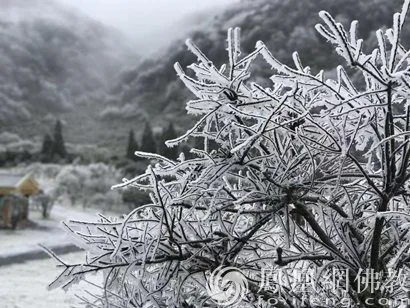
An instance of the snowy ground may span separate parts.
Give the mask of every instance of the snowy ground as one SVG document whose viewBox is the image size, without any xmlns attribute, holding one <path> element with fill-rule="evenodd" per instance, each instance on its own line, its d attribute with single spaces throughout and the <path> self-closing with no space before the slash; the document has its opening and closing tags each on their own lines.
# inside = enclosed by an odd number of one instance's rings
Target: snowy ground
<svg viewBox="0 0 410 308">
<path fill-rule="evenodd" d="M 84 287 L 91 288 L 86 283 L 82 283 L 65 292 L 59 289 L 48 291 L 47 288 L 48 284 L 58 275 L 59 271 L 54 261 L 50 259 L 45 259 L 16 264 L 0 267 L 0 307 L 5 308 L 26 308 L 30 307 L 37 308 L 59 308 L 80 307 L 81 302 L 75 294 L 84 295 Z M 73 262 L 80 261 L 82 257 L 82 253 L 74 253 L 63 256 L 63 260 L 70 260 Z M 98 283 L 101 278 L 97 276 L 92 277 L 94 283 Z"/>
<path fill-rule="evenodd" d="M 92 221 L 98 218 L 95 211 L 90 210 L 86 211 L 74 208 L 69 208 L 57 205 L 53 207 L 50 218 L 46 219 L 42 219 L 39 212 L 30 212 L 29 216 L 31 220 L 35 222 L 40 227 L 35 229 L 9 230 L 0 230 L 0 258 L 3 256 L 17 254 L 33 250 L 39 250 L 38 244 L 42 244 L 47 247 L 53 248 L 55 246 L 68 245 L 73 242 L 63 229 L 61 222 L 71 219 L 79 220 Z"/>
<path fill-rule="evenodd" d="M 85 283 L 82 283 L 66 293 L 61 290 L 56 290 L 48 291 L 47 286 L 59 274 L 59 270 L 56 266 L 56 261 L 49 259 L 36 260 L 0 266 L 0 308 L 24 308 L 28 307 L 39 308 L 53 307 L 58 308 L 79 307 L 80 300 L 74 294 L 84 295 L 84 291 Z M 97 219 L 96 212 L 91 210 L 87 211 L 74 208 L 68 208 L 60 206 L 55 206 L 52 211 L 50 219 L 45 220 L 40 217 L 40 213 L 36 212 L 29 212 L 30 219 L 36 222 L 41 227 L 36 229 L 26 229 L 13 231 L 9 230 L 0 230 L 0 258 L 15 255 L 23 254 L 32 251 L 38 251 L 40 243 L 50 248 L 72 244 L 71 240 L 65 233 L 62 228 L 61 221 L 70 219 L 87 220 L 91 221 Z M 79 262 L 85 253 L 80 252 L 63 255 L 61 259 L 75 262 Z M 95 276 L 91 278 L 93 283 L 99 284 L 101 277 Z M 87 289 L 91 288 L 88 284 Z"/>
</svg>

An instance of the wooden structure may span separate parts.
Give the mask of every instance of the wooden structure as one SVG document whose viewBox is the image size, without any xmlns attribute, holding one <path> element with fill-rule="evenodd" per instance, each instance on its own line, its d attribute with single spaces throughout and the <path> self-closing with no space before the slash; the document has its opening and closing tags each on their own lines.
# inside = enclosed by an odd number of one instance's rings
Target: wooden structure
<svg viewBox="0 0 410 308">
<path fill-rule="evenodd" d="M 7 227 L 15 225 L 13 219 L 24 220 L 28 220 L 28 198 L 32 195 L 39 193 L 40 189 L 39 185 L 31 175 L 29 174 L 24 175 L 22 174 L 0 173 L 0 226 Z"/>
</svg>

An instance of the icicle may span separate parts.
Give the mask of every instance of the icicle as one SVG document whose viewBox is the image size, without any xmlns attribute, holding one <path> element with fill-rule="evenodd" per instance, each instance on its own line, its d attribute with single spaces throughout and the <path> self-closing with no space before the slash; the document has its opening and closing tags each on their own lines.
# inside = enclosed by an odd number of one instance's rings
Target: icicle
<svg viewBox="0 0 410 308">
<path fill-rule="evenodd" d="M 401 30 L 401 23 L 400 19 L 401 15 L 399 13 L 395 13 L 393 19 L 393 38 L 391 51 L 390 55 L 389 68 L 388 66 L 389 72 L 392 72 L 397 55 L 397 51 L 399 43 L 400 34 Z"/>
<path fill-rule="evenodd" d="M 359 21 L 355 20 L 351 22 L 350 31 L 349 30 L 350 37 L 350 41 L 353 46 L 355 46 L 357 41 L 357 28 L 358 22 Z"/>
<path fill-rule="evenodd" d="M 385 43 L 383 35 L 382 30 L 377 30 L 376 33 L 377 38 L 379 46 L 379 50 L 380 52 L 379 54 L 383 65 L 387 70 L 387 62 L 386 58 L 387 58 L 385 46 Z"/>
<path fill-rule="evenodd" d="M 233 45 L 234 45 L 233 38 L 233 29 L 231 28 L 229 28 L 227 32 L 227 47 L 229 62 L 230 71 L 229 78 L 232 79 L 233 77 L 233 73 L 235 62 L 234 48 Z"/>
<path fill-rule="evenodd" d="M 237 60 L 241 53 L 240 46 L 240 28 L 238 27 L 236 27 L 234 31 L 234 55 L 235 57 L 234 60 L 236 64 Z"/>
<path fill-rule="evenodd" d="M 300 58 L 297 52 L 294 52 L 292 55 L 292 57 L 296 67 L 298 70 L 303 72 L 304 71 L 303 66 L 301 62 Z"/>
<path fill-rule="evenodd" d="M 354 57 L 354 60 L 358 62 L 359 61 L 362 49 L 363 40 L 361 39 L 359 39 L 358 41 L 357 39 L 356 46 L 353 57 Z"/>
<path fill-rule="evenodd" d="M 410 0 L 405 0 L 403 4 L 401 13 L 400 14 L 400 27 L 401 29 L 405 21 L 407 13 L 409 8 Z"/>
<path fill-rule="evenodd" d="M 197 56 L 198 60 L 205 64 L 208 67 L 212 67 L 213 65 L 213 64 L 202 52 L 190 39 L 186 39 L 186 44 L 188 48 L 191 52 Z"/>
</svg>

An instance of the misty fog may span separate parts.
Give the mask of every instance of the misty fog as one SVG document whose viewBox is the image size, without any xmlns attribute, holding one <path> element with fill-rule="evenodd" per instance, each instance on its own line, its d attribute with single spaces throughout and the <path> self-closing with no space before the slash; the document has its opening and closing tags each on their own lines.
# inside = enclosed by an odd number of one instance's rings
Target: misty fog
<svg viewBox="0 0 410 308">
<path fill-rule="evenodd" d="M 184 35 L 193 25 L 189 22 L 184 22 L 184 18 L 192 18 L 191 14 L 202 13 L 211 16 L 221 12 L 226 5 L 240 1 L 238 0 L 157 0 L 153 1 L 139 0 L 58 0 L 66 5 L 77 9 L 97 20 L 121 30 L 129 38 L 131 42 L 138 46 L 141 54 L 152 51 L 161 46 L 165 45 L 177 37 Z"/>
</svg>

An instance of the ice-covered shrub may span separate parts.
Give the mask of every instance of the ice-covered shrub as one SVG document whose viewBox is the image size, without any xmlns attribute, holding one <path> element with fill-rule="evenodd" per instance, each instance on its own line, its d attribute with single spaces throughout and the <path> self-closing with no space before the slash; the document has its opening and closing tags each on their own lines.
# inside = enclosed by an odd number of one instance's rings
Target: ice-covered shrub
<svg viewBox="0 0 410 308">
<path fill-rule="evenodd" d="M 346 62 L 350 70 L 362 75 L 358 84 L 353 83 L 345 69 L 339 65 L 335 80 L 327 79 L 322 71 L 315 73 L 302 64 L 297 53 L 293 54 L 295 68 L 281 64 L 260 41 L 251 54 L 241 55 L 238 29 L 228 31 L 228 64 L 217 68 L 189 39 L 186 44 L 199 61 L 188 66 L 194 74 L 186 74 L 179 64 L 174 65 L 178 76 L 197 98 L 187 103 L 187 111 L 200 117 L 194 126 L 179 138 L 166 142 L 172 147 L 191 138 L 204 138 L 204 145 L 191 151 L 197 156 L 188 160 L 182 155 L 175 162 L 155 154 L 141 153 L 136 154 L 157 161 L 154 166 L 149 166 L 144 174 L 123 181 L 116 187 L 130 186 L 151 192 L 151 202 L 134 210 L 122 219 L 102 218 L 97 222 L 67 222 L 69 230 L 89 254 L 83 264 L 70 265 L 62 262 L 64 270 L 51 287 L 67 286 L 86 278 L 90 273 L 105 272 L 102 297 L 83 299 L 97 307 L 201 307 L 218 306 L 207 289 L 211 272 L 223 266 L 238 268 L 248 280 L 248 291 L 238 304 L 248 307 L 275 301 L 275 307 L 338 307 L 347 301 L 351 307 L 386 307 L 386 299 L 391 307 L 399 307 L 407 297 L 408 281 L 393 280 L 397 274 L 409 276 L 408 261 L 410 256 L 408 190 L 410 149 L 409 145 L 410 109 L 408 102 L 410 92 L 409 51 L 401 43 L 402 29 L 409 4 L 406 0 L 400 13 L 394 15 L 392 28 L 377 31 L 377 46 L 368 54 L 357 34 L 357 21 L 353 21 L 348 31 L 327 12 L 319 13 L 324 23 L 315 26 L 319 33 L 331 43 Z M 268 89 L 250 81 L 250 66 L 257 57 L 262 57 L 274 72 Z M 264 281 L 266 273 L 279 271 L 283 276 Z M 314 276 L 314 283 L 307 284 L 299 278 L 308 273 Z M 363 274 L 377 275 L 377 288 Z M 329 287 L 328 273 L 336 272 L 333 287 Z M 306 294 L 315 298 L 316 302 L 306 304 Z M 209 148 L 210 141 L 218 146 Z M 260 288 L 268 283 L 272 288 Z"/>
<path fill-rule="evenodd" d="M 67 165 L 61 168 L 55 179 L 52 195 L 66 198 L 70 201 L 71 205 L 81 205 L 85 207 L 91 206 L 104 209 L 109 208 L 116 208 L 114 207 L 120 203 L 120 191 L 110 191 L 111 185 L 112 187 L 119 178 L 118 170 L 111 166 L 101 163 L 95 163 L 97 164 L 83 165 Z M 97 200 L 103 201 L 104 198 L 104 202 L 97 202 Z"/>
</svg>

